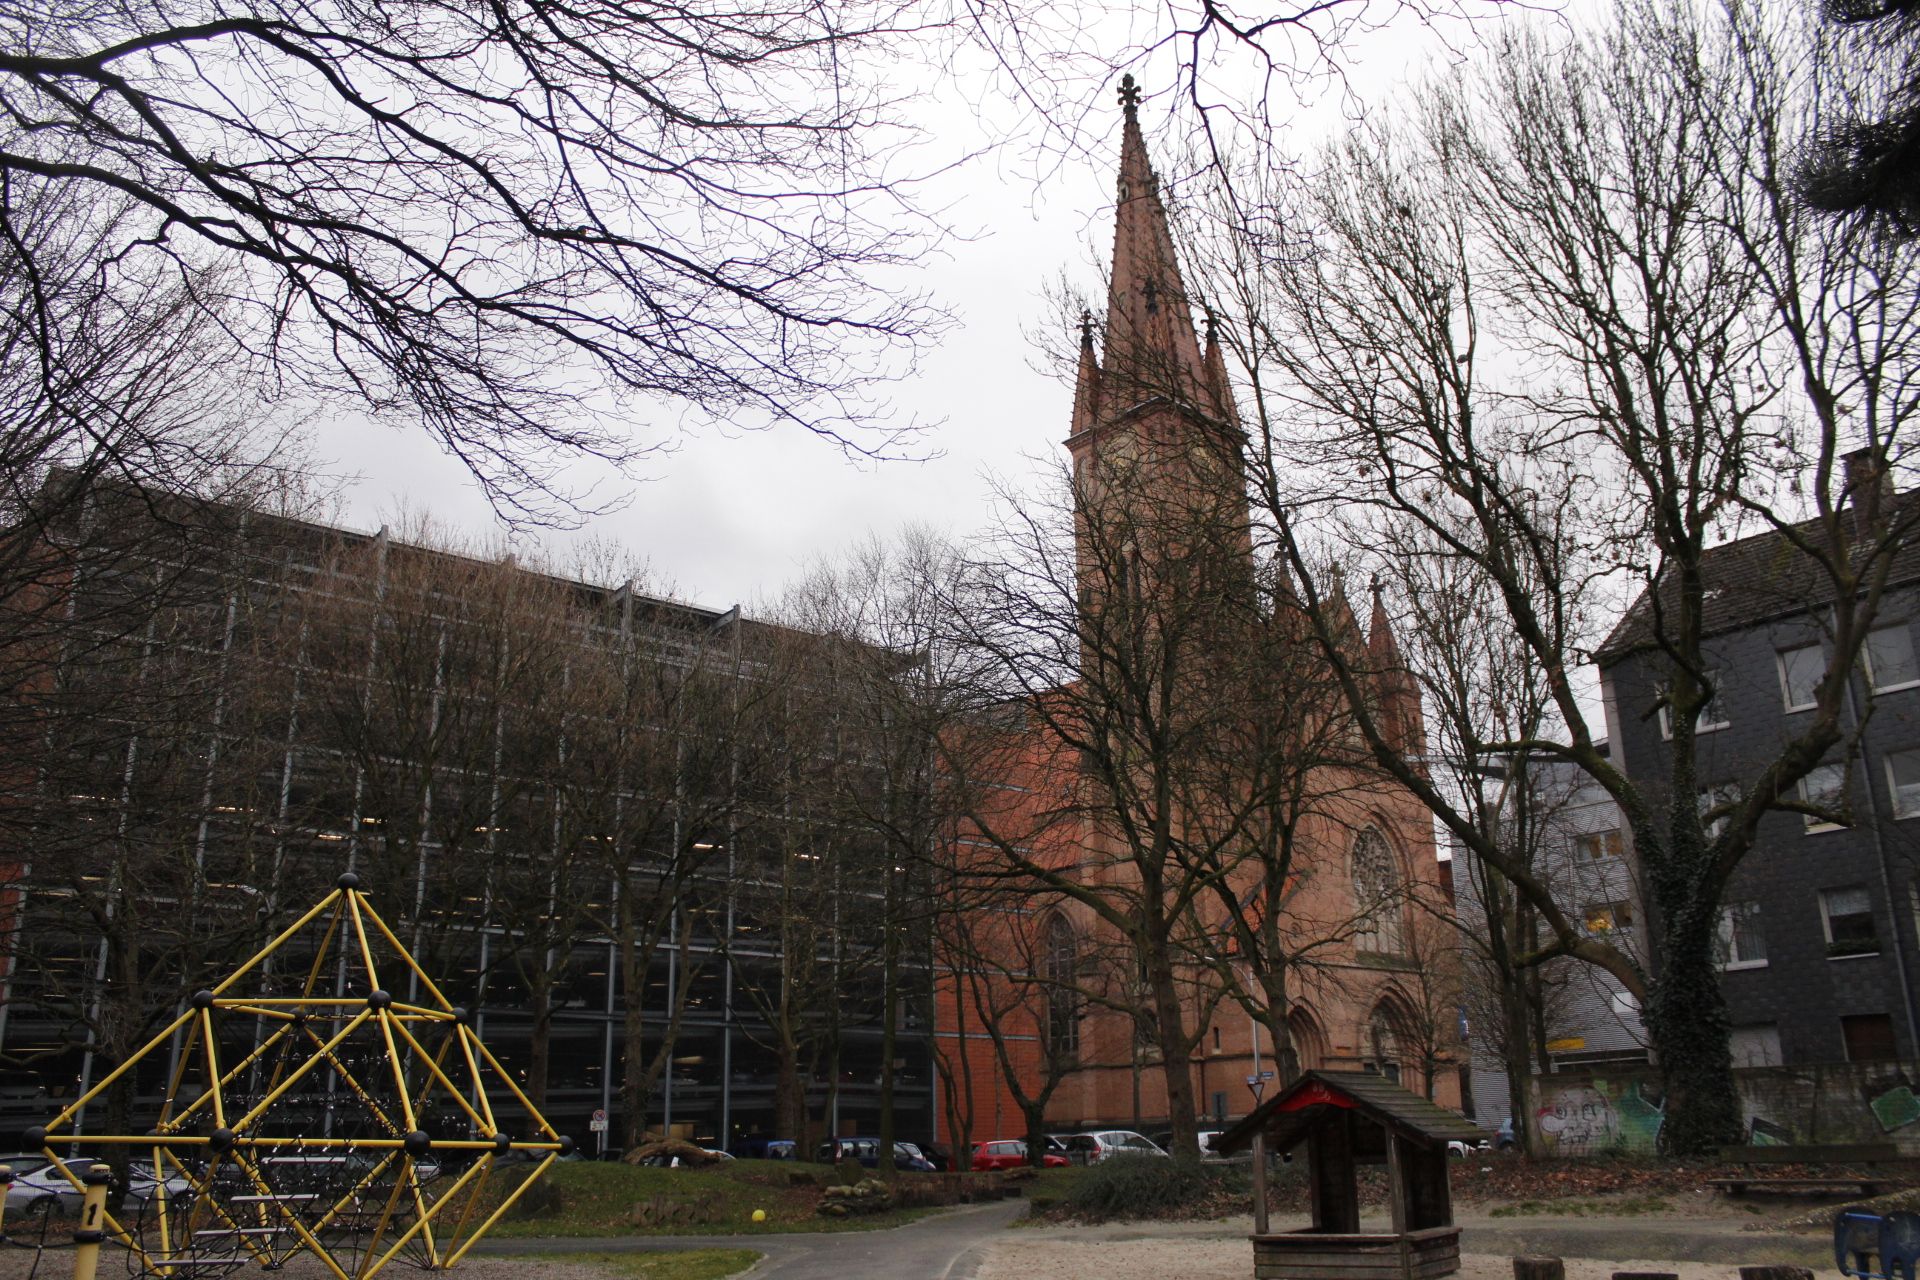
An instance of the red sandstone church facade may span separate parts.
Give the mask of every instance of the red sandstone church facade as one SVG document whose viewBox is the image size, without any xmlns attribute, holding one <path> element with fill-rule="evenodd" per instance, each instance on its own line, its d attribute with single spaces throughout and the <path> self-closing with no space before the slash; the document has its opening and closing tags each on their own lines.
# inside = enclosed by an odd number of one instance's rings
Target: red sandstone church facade
<svg viewBox="0 0 1920 1280">
<path fill-rule="evenodd" d="M 941 1137 L 976 1141 L 1024 1134 L 1029 1125 L 1019 1101 L 1044 1095 L 1047 1128 L 1170 1128 L 1166 1071 L 1120 983 L 1090 998 L 1066 998 L 1062 990 L 1089 970 L 1088 957 L 1125 951 L 1124 926 L 1058 889 L 1057 878 L 1124 878 L 1135 873 L 1096 804 L 1075 820 L 1063 798 L 1101 784 L 1088 778 L 1087 754 L 1049 731 L 1040 715 L 997 757 L 999 812 L 981 823 L 1034 832 L 1025 854 L 1041 867 L 1029 909 L 1017 904 L 973 913 L 968 941 L 974 957 L 996 953 L 1001 963 L 983 967 L 951 953 L 941 957 L 936 1046 L 945 1087 Z M 1313 958 L 1289 979 L 1286 1061 L 1273 1061 L 1272 1038 L 1238 1001 L 1221 998 L 1196 961 L 1182 987 L 1192 1105 L 1202 1122 L 1246 1114 L 1256 1069 L 1379 1070 L 1447 1105 L 1460 1106 L 1456 958 L 1443 919 L 1450 897 L 1435 850 L 1431 817 L 1408 792 L 1373 778 L 1341 777 L 1321 790 L 1328 798 L 1301 822 L 1284 920 L 1299 934 L 1288 946 Z M 1090 638 L 1115 582 L 1098 567 L 1107 554 L 1182 554 L 1203 534 L 1177 533 L 1173 552 L 1137 551 L 1135 541 L 1151 541 L 1140 507 L 1178 494 L 1183 520 L 1212 531 L 1234 573 L 1253 565 L 1239 422 L 1214 332 L 1197 333 L 1130 83 L 1121 96 L 1126 107 L 1108 304 L 1100 350 L 1086 325 L 1069 436 L 1082 624 Z M 1411 754 L 1425 751 L 1418 692 L 1404 672 L 1378 596 L 1365 631 L 1336 591 L 1336 621 L 1374 661 L 1379 712 Z M 1182 910 L 1201 929 L 1232 933 L 1215 897 L 1201 894 Z M 962 830 L 957 857 L 989 856 L 991 842 Z M 1217 962 L 1258 986 L 1227 942 Z M 1241 900 L 1255 903 L 1260 890 L 1248 884 Z"/>
</svg>

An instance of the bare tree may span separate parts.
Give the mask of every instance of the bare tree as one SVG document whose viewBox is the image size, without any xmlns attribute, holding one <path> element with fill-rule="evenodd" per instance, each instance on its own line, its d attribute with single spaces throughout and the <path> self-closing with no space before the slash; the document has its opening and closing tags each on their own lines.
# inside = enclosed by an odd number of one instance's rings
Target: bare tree
<svg viewBox="0 0 1920 1280">
<path fill-rule="evenodd" d="M 1878 477 L 1909 455 L 1920 300 L 1913 249 L 1849 233 L 1801 207 L 1793 193 L 1794 151 L 1821 86 L 1852 74 L 1801 18 L 1704 17 L 1651 3 L 1627 5 L 1566 49 L 1517 28 L 1484 60 L 1421 91 L 1406 112 L 1333 149 L 1301 203 L 1237 201 L 1260 216 L 1233 223 L 1258 271 L 1216 282 L 1257 408 L 1251 465 L 1263 529 L 1293 569 L 1329 668 L 1356 695 L 1363 682 L 1317 605 L 1327 593 L 1311 572 L 1322 537 L 1373 547 L 1392 529 L 1411 529 L 1484 586 L 1550 693 L 1551 715 L 1507 738 L 1475 730 L 1470 758 L 1530 753 L 1584 770 L 1626 813 L 1653 917 L 1657 974 L 1604 938 L 1589 936 L 1540 880 L 1361 705 L 1355 720 L 1383 770 L 1422 797 L 1450 831 L 1538 908 L 1548 954 L 1572 955 L 1603 967 L 1643 1002 L 1669 1099 L 1662 1143 L 1687 1154 L 1737 1139 L 1723 1003 L 1711 954 L 1722 890 L 1768 810 L 1803 807 L 1794 785 L 1845 739 L 1844 692 L 1895 557 L 1911 538 L 1914 508 L 1877 504 Z M 1706 558 L 1715 541 L 1743 528 L 1772 530 L 1798 553 L 1783 598 L 1820 601 L 1831 657 L 1811 712 L 1723 805 L 1701 815 L 1695 733 L 1715 693 Z M 1661 712 L 1672 726 L 1661 777 L 1628 776 L 1604 755 L 1579 670 L 1626 590 L 1641 596 L 1616 644 L 1649 650 L 1671 672 Z M 1841 455 L 1864 446 L 1871 464 L 1848 485 L 1839 475 Z"/>
<path fill-rule="evenodd" d="M 511 511 L 528 514 L 553 490 L 561 458 L 585 452 L 618 461 L 652 446 L 618 433 L 601 394 L 677 397 L 738 424 L 793 423 L 859 449 L 884 450 L 898 439 L 862 398 L 894 350 L 911 349 L 938 319 L 921 300 L 871 281 L 874 270 L 917 260 L 935 236 L 894 164 L 908 132 L 882 73 L 911 50 L 920 15 L 888 0 L 819 6 L 487 11 L 265 0 L 243 6 L 114 4 L 64 12 L 25 2 L 2 7 L 0 194 L 42 184 L 72 206 L 113 205 L 100 248 L 121 272 L 172 288 L 182 308 L 216 308 L 230 352 L 261 362 L 289 386 L 415 417 Z M 57 293 L 24 294 L 31 328 L 61 344 L 70 320 Z M 56 275 L 45 247 L 15 236 L 9 248 L 33 275 Z M 42 361 L 46 397 L 59 398 L 66 373 Z"/>
</svg>

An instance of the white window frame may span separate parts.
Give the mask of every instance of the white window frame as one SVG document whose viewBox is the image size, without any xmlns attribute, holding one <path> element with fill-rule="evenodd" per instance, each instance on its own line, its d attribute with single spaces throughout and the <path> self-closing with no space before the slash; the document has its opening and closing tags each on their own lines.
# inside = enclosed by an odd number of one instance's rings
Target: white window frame
<svg viewBox="0 0 1920 1280">
<path fill-rule="evenodd" d="M 1707 811 L 1723 804 L 1738 804 L 1742 798 L 1737 785 L 1732 783 L 1717 783 L 1699 788 L 1696 796 L 1697 810 L 1703 817 L 1703 834 L 1710 840 L 1716 840 L 1723 834 L 1732 814 L 1725 815 L 1711 821 L 1706 821 L 1704 816 Z"/>
<path fill-rule="evenodd" d="M 1894 757 L 1899 756 L 1910 756 L 1920 759 L 1920 749 L 1887 752 L 1883 760 L 1883 767 L 1885 772 L 1892 814 L 1897 819 L 1920 818 L 1920 795 L 1917 795 L 1914 807 L 1903 810 L 1900 799 L 1900 790 L 1894 771 Z M 1916 782 L 1913 787 L 1920 792 L 1920 782 Z"/>
<path fill-rule="evenodd" d="M 1810 792 L 1809 783 L 1816 772 L 1828 769 L 1840 769 L 1840 785 L 1837 792 L 1840 808 L 1845 809 L 1847 769 L 1844 762 L 1830 762 L 1817 765 L 1795 785 L 1802 802 L 1809 805 L 1817 803 Z M 1845 825 L 1820 819 L 1811 814 L 1803 814 L 1804 829 L 1807 834 L 1816 834 L 1847 830 Z"/>
<path fill-rule="evenodd" d="M 1780 682 L 1783 707 L 1788 714 L 1814 709 L 1817 705 L 1817 700 L 1800 703 L 1794 703 L 1788 667 L 1789 655 L 1811 652 L 1819 656 L 1822 661 L 1822 673 L 1824 675 L 1825 647 L 1817 642 L 1812 644 L 1776 651 L 1776 664 Z"/>
<path fill-rule="evenodd" d="M 1705 680 L 1714 687 L 1713 695 L 1702 712 L 1703 716 L 1713 714 L 1718 708 L 1724 716 L 1724 689 L 1720 668 L 1707 669 Z M 1658 708 L 1658 718 L 1663 740 L 1672 740 L 1672 712 L 1667 690 L 1663 687 L 1660 691 L 1662 700 Z M 1731 726 L 1731 720 L 1725 718 L 1715 721 L 1702 720 L 1694 729 L 1696 736 L 1726 729 Z"/>
<path fill-rule="evenodd" d="M 1915 654 L 1917 669 L 1920 669 L 1920 647 L 1914 646 L 1911 630 L 1907 622 L 1871 628 L 1860 648 L 1861 661 L 1867 676 L 1867 683 L 1874 693 L 1888 693 L 1920 687 L 1920 676 L 1896 684 L 1880 685 L 1874 672 L 1871 657 L 1871 642 L 1874 635 L 1897 631 L 1906 634 L 1910 652 Z"/>
<path fill-rule="evenodd" d="M 1862 885 L 1850 885 L 1818 890 L 1818 900 L 1825 942 L 1830 948 L 1834 943 L 1829 898 L 1831 893 L 1855 891 L 1862 893 L 1867 899 L 1867 914 L 1874 928 L 1874 950 L 1856 952 L 1845 955 L 1828 955 L 1829 961 L 1838 961 L 1878 957 L 1884 944 L 1878 933 L 1879 922 L 1874 913 L 1871 893 Z"/>
<path fill-rule="evenodd" d="M 1741 907 L 1753 906 L 1757 911 L 1758 901 L 1749 899 L 1735 902 L 1722 903 L 1718 939 L 1726 957 L 1719 966 L 1724 971 L 1744 970 L 1769 967 L 1769 958 L 1747 959 L 1734 958 L 1734 913 Z"/>
</svg>

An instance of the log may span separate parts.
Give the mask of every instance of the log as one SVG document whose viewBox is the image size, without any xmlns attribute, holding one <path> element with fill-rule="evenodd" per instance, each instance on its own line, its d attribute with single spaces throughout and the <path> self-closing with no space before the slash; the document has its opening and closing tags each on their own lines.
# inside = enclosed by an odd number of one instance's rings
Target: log
<svg viewBox="0 0 1920 1280">
<path fill-rule="evenodd" d="M 1739 1267 L 1740 1280 L 1813 1280 L 1813 1273 L 1810 1268 L 1787 1265 L 1758 1265 Z"/>
<path fill-rule="evenodd" d="M 1517 1256 L 1512 1259 L 1514 1280 L 1565 1280 L 1565 1266 L 1561 1258 L 1548 1256 Z"/>
<path fill-rule="evenodd" d="M 1678 1273 L 1627 1271 L 1617 1271 L 1612 1274 L 1612 1280 L 1679 1280 Z"/>
</svg>

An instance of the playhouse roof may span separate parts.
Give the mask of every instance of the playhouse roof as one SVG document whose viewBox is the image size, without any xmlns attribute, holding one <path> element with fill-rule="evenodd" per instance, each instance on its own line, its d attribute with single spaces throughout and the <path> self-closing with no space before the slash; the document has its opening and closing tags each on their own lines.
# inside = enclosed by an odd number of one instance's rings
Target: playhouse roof
<svg viewBox="0 0 1920 1280">
<path fill-rule="evenodd" d="M 1487 1135 L 1464 1116 L 1443 1108 L 1375 1073 L 1311 1070 L 1215 1139 L 1212 1149 L 1225 1155 L 1249 1148 L 1256 1132 L 1264 1131 L 1271 1150 L 1280 1151 L 1293 1147 L 1314 1129 L 1343 1110 L 1355 1110 L 1373 1122 L 1425 1146 L 1437 1146 L 1451 1140 L 1477 1141 Z"/>
</svg>

